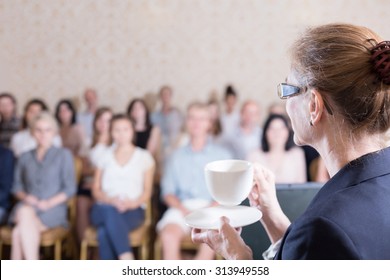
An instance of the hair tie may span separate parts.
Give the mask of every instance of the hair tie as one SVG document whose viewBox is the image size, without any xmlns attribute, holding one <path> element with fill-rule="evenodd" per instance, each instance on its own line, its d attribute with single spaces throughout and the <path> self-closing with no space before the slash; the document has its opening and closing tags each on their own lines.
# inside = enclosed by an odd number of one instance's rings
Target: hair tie
<svg viewBox="0 0 390 280">
<path fill-rule="evenodd" d="M 375 45 L 371 50 L 371 60 L 373 64 L 374 70 L 379 80 L 380 80 L 387 85 L 390 85 L 390 41 L 383 41 Z"/>
</svg>

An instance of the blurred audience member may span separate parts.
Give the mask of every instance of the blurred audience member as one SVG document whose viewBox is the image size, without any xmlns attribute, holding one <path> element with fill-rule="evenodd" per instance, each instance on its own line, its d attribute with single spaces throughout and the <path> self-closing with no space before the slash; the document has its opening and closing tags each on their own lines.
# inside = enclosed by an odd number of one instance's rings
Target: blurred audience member
<svg viewBox="0 0 390 280">
<path fill-rule="evenodd" d="M 284 103 L 276 102 L 274 103 L 272 103 L 268 108 L 268 115 L 272 115 L 274 114 L 287 116 L 286 107 Z"/>
<path fill-rule="evenodd" d="M 210 111 L 211 124 L 210 133 L 214 140 L 218 141 L 218 140 L 221 136 L 222 131 L 222 127 L 220 119 L 220 109 L 218 101 L 214 99 L 213 99 L 208 102 L 209 113 Z"/>
<path fill-rule="evenodd" d="M 47 105 L 40 99 L 32 99 L 28 101 L 24 108 L 24 112 L 22 120 L 22 130 L 18 131 L 11 139 L 10 147 L 16 157 L 18 157 L 23 153 L 29 151 L 37 147 L 36 139 L 33 136 L 31 132 L 31 123 L 40 113 L 44 111 L 48 111 Z M 57 134 L 53 140 L 53 145 L 57 147 L 62 147 L 62 142 L 61 137 Z"/>
<path fill-rule="evenodd" d="M 0 93 L 0 145 L 3 145 L 5 147 L 9 147 L 12 136 L 20 129 L 20 119 L 16 113 L 16 99 L 12 94 L 8 93 Z"/>
<path fill-rule="evenodd" d="M 100 161 L 96 170 L 93 188 L 93 196 L 96 202 L 92 208 L 91 219 L 92 223 L 97 227 L 100 259 L 135 259 L 129 243 L 128 233 L 142 224 L 145 217 L 145 206 L 150 200 L 151 196 L 154 168 L 155 164 L 152 155 L 147 151 L 133 145 L 133 138 L 135 133 L 132 121 L 127 115 L 117 115 L 112 118 L 111 125 L 111 134 L 114 146 L 108 150 L 104 158 Z"/>
<path fill-rule="evenodd" d="M 223 135 L 229 136 L 235 133 L 238 126 L 239 126 L 240 122 L 240 117 L 239 110 L 237 110 L 237 95 L 235 91 L 231 85 L 230 85 L 226 88 L 224 101 L 225 105 L 225 110 L 226 111 L 221 114 L 221 123 L 222 131 Z"/>
<path fill-rule="evenodd" d="M 58 122 L 60 128 L 59 132 L 62 140 L 63 147 L 67 148 L 71 151 L 74 156 L 84 156 L 86 151 L 85 150 L 86 145 L 85 134 L 83 129 L 80 125 L 76 123 L 76 110 L 72 102 L 67 99 L 63 99 L 57 104 L 56 109 L 55 116 Z"/>
<path fill-rule="evenodd" d="M 0 224 L 2 224 L 6 219 L 8 211 L 10 207 L 10 194 L 13 180 L 14 168 L 14 158 L 12 152 L 6 148 L 5 148 L 0 145 Z"/>
<path fill-rule="evenodd" d="M 155 112 L 151 115 L 151 120 L 153 124 L 159 127 L 161 131 L 162 139 L 163 152 L 162 154 L 164 159 L 168 157 L 171 153 L 183 126 L 183 117 L 179 110 L 172 106 L 172 95 L 173 95 L 171 87 L 167 86 L 164 86 L 160 89 L 159 96 L 162 106 L 160 110 Z"/>
<path fill-rule="evenodd" d="M 82 126 L 86 136 L 87 146 L 89 146 L 92 140 L 93 128 L 93 122 L 98 106 L 98 98 L 97 94 L 95 90 L 91 88 L 89 88 L 85 90 L 84 95 L 84 99 L 86 106 L 86 110 L 83 112 L 78 113 L 77 118 L 77 122 Z"/>
<path fill-rule="evenodd" d="M 111 109 L 107 107 L 100 107 L 96 112 L 93 123 L 93 135 L 89 159 L 95 168 L 98 164 L 99 160 L 103 158 L 105 153 L 107 149 L 111 144 L 110 131 L 110 124 L 113 114 Z"/>
<path fill-rule="evenodd" d="M 87 157 L 83 164 L 83 178 L 78 191 L 77 202 L 77 215 L 76 219 L 77 227 L 77 235 L 80 242 L 82 240 L 85 230 L 90 224 L 90 211 L 93 201 L 91 195 L 91 191 L 93 180 L 93 175 L 98 164 L 102 160 L 104 160 L 104 156 L 110 144 L 110 123 L 112 116 L 112 112 L 110 108 L 106 107 L 100 107 L 96 112 L 93 123 L 93 132 L 92 143 L 88 159 Z"/>
<path fill-rule="evenodd" d="M 259 124 L 260 118 L 260 110 L 258 105 L 254 100 L 250 100 L 245 102 L 242 106 L 240 117 L 240 125 L 236 129 L 234 133 L 229 136 L 224 138 L 222 142 L 224 146 L 230 150 L 233 154 L 234 158 L 239 159 L 246 159 L 249 153 L 258 148 L 261 138 L 262 134 L 262 130 Z"/>
<path fill-rule="evenodd" d="M 190 143 L 184 147 L 180 148 L 174 152 L 168 162 L 163 175 L 162 182 L 162 197 L 164 201 L 169 208 L 158 223 L 157 228 L 162 241 L 163 255 L 163 259 L 181 259 L 180 248 L 180 244 L 183 238 L 190 233 L 190 229 L 185 223 L 184 218 L 190 211 L 213 204 L 212 199 L 207 189 L 204 176 L 204 166 L 210 161 L 226 159 L 230 158 L 229 152 L 213 144 L 208 141 L 210 126 L 210 113 L 206 104 L 198 103 L 193 103 L 188 107 L 186 124 L 190 139 Z M 195 258 L 198 259 L 212 259 L 214 254 L 207 245 L 202 245 L 199 250 Z"/>
<path fill-rule="evenodd" d="M 32 124 L 32 132 L 37 142 L 37 148 L 22 154 L 17 162 L 12 190 L 19 202 L 14 208 L 11 215 L 11 220 L 15 225 L 12 232 L 12 238 L 11 259 L 39 259 L 39 248 L 41 233 L 47 229 L 59 226 L 68 226 L 67 219 L 67 200 L 74 195 L 76 188 L 73 159 L 71 153 L 66 149 L 54 147 L 53 141 L 58 129 L 56 122 L 52 116 L 47 113 L 41 113 Z"/>
<path fill-rule="evenodd" d="M 134 124 L 135 130 L 135 145 L 140 148 L 147 149 L 156 159 L 160 146 L 160 128 L 151 124 L 149 115 L 149 111 L 144 101 L 139 98 L 134 98 L 130 103 L 127 109 L 127 114 L 132 120 Z"/>
<path fill-rule="evenodd" d="M 302 183 L 306 182 L 306 168 L 304 152 L 300 147 L 295 146 L 293 139 L 293 133 L 290 128 L 287 118 L 283 115 L 274 114 L 269 116 L 265 122 L 261 143 L 261 148 L 249 153 L 248 160 L 258 162 L 270 170 L 275 174 L 275 183 Z"/>
</svg>

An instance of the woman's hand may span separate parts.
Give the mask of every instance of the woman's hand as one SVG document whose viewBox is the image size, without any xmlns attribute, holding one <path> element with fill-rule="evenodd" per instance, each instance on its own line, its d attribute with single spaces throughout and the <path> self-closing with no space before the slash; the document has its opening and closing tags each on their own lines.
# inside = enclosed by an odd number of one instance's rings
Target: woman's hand
<svg viewBox="0 0 390 280">
<path fill-rule="evenodd" d="M 112 203 L 115 208 L 121 213 L 126 212 L 126 211 L 135 209 L 139 207 L 139 203 L 137 201 L 128 199 L 114 198 Z"/>
<path fill-rule="evenodd" d="M 254 185 L 252 190 L 249 196 L 250 205 L 257 208 L 263 212 L 263 214 L 267 214 L 267 211 L 271 209 L 278 204 L 276 193 L 275 182 L 275 175 L 269 170 L 263 166 L 258 163 L 253 163 L 254 171 Z"/>
<path fill-rule="evenodd" d="M 50 200 L 39 200 L 36 205 L 38 209 L 42 211 L 46 211 L 52 207 L 50 202 L 48 201 Z"/>
<path fill-rule="evenodd" d="M 229 220 L 225 217 L 221 217 L 221 226 L 219 231 L 213 230 L 202 231 L 199 229 L 192 229 L 192 239 L 194 243 L 205 243 L 218 254 L 226 259 L 231 260 L 245 260 L 253 258 L 252 251 L 244 242 L 240 235 L 241 231 L 241 228 L 235 229 L 229 225 Z"/>
<path fill-rule="evenodd" d="M 114 206 L 118 211 L 118 212 L 122 213 L 126 211 L 125 206 L 123 202 L 123 200 L 118 197 L 117 197 L 110 199 L 110 204 Z"/>
<path fill-rule="evenodd" d="M 25 203 L 31 206 L 37 206 L 38 202 L 39 201 L 37 197 L 29 194 L 28 195 L 27 194 L 23 200 Z"/>
<path fill-rule="evenodd" d="M 251 206 L 256 207 L 263 212 L 261 222 L 265 229 L 272 243 L 276 242 L 282 238 L 290 224 L 289 220 L 282 210 L 279 203 L 276 195 L 275 178 L 273 173 L 258 163 L 254 163 L 254 186 L 249 196 L 249 199 Z"/>
</svg>

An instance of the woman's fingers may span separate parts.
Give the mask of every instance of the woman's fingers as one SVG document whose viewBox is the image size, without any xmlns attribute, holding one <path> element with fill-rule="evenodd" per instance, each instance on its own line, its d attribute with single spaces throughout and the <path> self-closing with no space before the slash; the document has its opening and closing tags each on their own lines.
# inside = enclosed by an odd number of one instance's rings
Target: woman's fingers
<svg viewBox="0 0 390 280">
<path fill-rule="evenodd" d="M 202 232 L 202 230 L 201 229 L 193 228 L 191 232 L 191 237 L 193 242 L 198 244 L 203 243 L 207 243 L 207 234 L 204 234 L 207 232 Z"/>
<path fill-rule="evenodd" d="M 219 231 L 222 237 L 222 239 L 226 239 L 229 240 L 232 238 L 236 238 L 241 232 L 241 228 L 234 228 L 228 223 L 230 222 L 228 218 L 226 217 L 221 217 L 221 224 L 220 231 Z"/>
<path fill-rule="evenodd" d="M 254 178 L 256 183 L 261 185 L 273 183 L 274 179 L 274 174 L 269 170 L 260 164 L 259 163 L 255 163 L 253 164 L 254 168 Z"/>
<path fill-rule="evenodd" d="M 240 234 L 241 236 L 242 231 L 242 227 L 237 227 L 239 228 L 235 228 L 235 229 L 239 236 Z"/>
</svg>

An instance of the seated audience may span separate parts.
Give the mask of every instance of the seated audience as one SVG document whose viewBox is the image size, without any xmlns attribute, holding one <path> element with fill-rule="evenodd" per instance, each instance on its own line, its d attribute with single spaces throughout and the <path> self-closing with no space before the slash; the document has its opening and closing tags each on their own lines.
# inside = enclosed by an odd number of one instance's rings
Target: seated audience
<svg viewBox="0 0 390 280">
<path fill-rule="evenodd" d="M 18 157 L 23 153 L 34 149 L 37 145 L 36 141 L 31 132 L 31 123 L 35 118 L 39 114 L 44 111 L 48 111 L 47 105 L 40 99 L 32 99 L 25 104 L 24 113 L 22 120 L 22 130 L 18 131 L 11 139 L 10 147 L 16 157 Z M 57 147 L 62 147 L 62 142 L 61 137 L 57 134 L 53 141 L 53 145 Z"/>
<path fill-rule="evenodd" d="M 257 148 L 260 142 L 262 134 L 262 130 L 259 124 L 260 118 L 260 112 L 259 105 L 254 100 L 249 100 L 244 103 L 241 109 L 240 120 L 240 125 L 236 127 L 235 132 L 223 138 L 221 143 L 227 148 L 231 151 L 235 159 L 246 159 L 249 153 Z"/>
<path fill-rule="evenodd" d="M 37 148 L 22 154 L 17 162 L 12 191 L 19 202 L 14 208 L 11 214 L 11 222 L 15 224 L 12 233 L 12 238 L 11 259 L 39 259 L 39 248 L 41 233 L 50 228 L 61 226 L 68 227 L 67 218 L 67 200 L 74 195 L 76 189 L 73 159 L 71 153 L 66 149 L 54 147 L 53 141 L 58 129 L 55 119 L 47 113 L 40 113 L 32 123 L 32 133 L 37 142 Z"/>
<path fill-rule="evenodd" d="M 16 99 L 12 94 L 8 93 L 0 93 L 0 144 L 7 148 L 9 147 L 12 136 L 20 129 L 20 119 L 16 113 Z"/>
<path fill-rule="evenodd" d="M 77 123 L 81 125 L 85 134 L 87 146 L 90 146 L 91 140 L 92 142 L 93 132 L 93 122 L 98 106 L 98 98 L 97 94 L 95 90 L 91 88 L 87 88 L 84 93 L 84 100 L 86 105 L 86 109 L 84 112 L 80 112 L 77 116 Z"/>
<path fill-rule="evenodd" d="M 0 145 L 0 224 L 2 224 L 6 219 L 10 206 L 10 196 L 13 179 L 14 167 L 14 158 L 12 152 L 6 148 L 5 148 Z"/>
<path fill-rule="evenodd" d="M 97 230 L 99 245 L 99 254 L 101 259 L 135 259 L 129 243 L 128 232 L 135 229 L 143 223 L 145 216 L 145 205 L 150 202 L 155 164 L 152 156 L 148 151 L 135 146 L 132 142 L 135 133 L 131 119 L 124 115 L 117 115 L 112 118 L 111 125 L 111 135 L 113 142 L 113 148 L 108 150 L 106 154 L 99 163 L 95 173 L 93 188 L 92 192 L 96 202 L 92 207 L 91 218 L 92 224 L 96 226 Z"/>
<path fill-rule="evenodd" d="M 273 114 L 269 116 L 265 122 L 260 148 L 252 152 L 248 155 L 248 160 L 257 162 L 269 169 L 275 174 L 275 183 L 301 183 L 306 182 L 306 171 L 305 156 L 303 150 L 299 147 L 295 146 L 293 139 L 293 134 L 289 126 L 288 119 L 282 115 Z"/>
<path fill-rule="evenodd" d="M 80 125 L 76 123 L 76 110 L 72 102 L 67 99 L 63 99 L 57 104 L 56 109 L 55 116 L 58 122 L 60 130 L 59 131 L 62 141 L 63 147 L 67 148 L 71 151 L 74 156 L 80 157 L 85 155 L 85 148 L 86 143 L 85 134 L 83 129 Z"/>
<path fill-rule="evenodd" d="M 163 175 L 162 182 L 162 197 L 169 209 L 164 214 L 162 218 L 156 226 L 161 238 L 164 259 L 181 259 L 180 244 L 183 238 L 190 233 L 190 229 L 185 223 L 184 216 L 196 209 L 212 205 L 213 202 L 207 188 L 204 176 L 204 166 L 211 161 L 227 159 L 230 158 L 229 153 L 222 148 L 210 142 L 208 133 L 210 129 L 210 114 L 207 105 L 200 103 L 193 103 L 188 107 L 186 125 L 190 140 L 189 144 L 176 150 L 172 155 L 168 162 Z M 206 245 L 202 245 L 194 259 L 212 259 L 214 254 Z"/>
<path fill-rule="evenodd" d="M 162 145 L 163 149 L 162 154 L 163 159 L 166 159 L 172 152 L 175 148 L 175 146 L 178 137 L 182 129 L 183 123 L 183 117 L 180 111 L 172 105 L 172 88 L 168 86 L 164 86 L 160 89 L 159 96 L 162 106 L 160 110 L 152 113 L 151 118 L 151 122 L 155 125 L 159 127 L 161 131 L 162 141 Z"/>
<path fill-rule="evenodd" d="M 147 149 L 156 159 L 160 146 L 160 130 L 158 126 L 153 126 L 150 121 L 149 116 L 149 111 L 143 99 L 135 98 L 130 103 L 127 109 L 127 114 L 132 120 L 134 124 L 135 130 L 135 145 L 143 149 Z"/>
<path fill-rule="evenodd" d="M 102 160 L 110 144 L 110 123 L 112 116 L 112 112 L 110 108 L 106 107 L 100 107 L 96 112 L 93 123 L 93 132 L 92 143 L 88 156 L 83 163 L 83 177 L 78 191 L 77 202 L 77 215 L 76 219 L 77 227 L 77 235 L 80 242 L 82 240 L 84 233 L 90 222 L 89 216 L 93 201 L 91 195 L 91 191 L 93 180 L 93 175 L 100 160 Z"/>
</svg>

